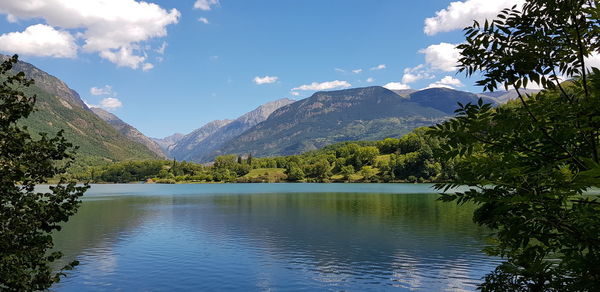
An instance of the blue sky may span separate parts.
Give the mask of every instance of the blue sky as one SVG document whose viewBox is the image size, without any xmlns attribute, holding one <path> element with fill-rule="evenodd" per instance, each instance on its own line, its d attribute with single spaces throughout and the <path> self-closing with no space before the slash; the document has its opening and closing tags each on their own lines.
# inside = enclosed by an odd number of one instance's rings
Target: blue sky
<svg viewBox="0 0 600 292">
<path fill-rule="evenodd" d="M 4 0 L 0 5 L 0 51 L 6 54 L 19 53 L 21 58 L 58 77 L 78 92 L 88 104 L 103 106 L 148 135 L 154 137 L 163 137 L 176 132 L 187 133 L 212 120 L 234 118 L 266 102 L 282 98 L 300 99 L 310 96 L 317 89 L 336 89 L 377 85 L 418 89 L 430 86 L 448 86 L 463 90 L 481 91 L 471 85 L 475 82 L 455 74 L 452 65 L 456 58 L 453 46 L 464 39 L 459 28 L 475 19 L 491 15 L 511 1 L 466 0 L 455 2 L 439 0 L 417 1 L 382 0 L 373 1 L 345 0 L 334 1 L 312 0 L 297 1 L 287 0 L 148 0 L 152 5 L 135 0 L 46 0 L 48 7 L 26 6 L 34 0 Z"/>
</svg>

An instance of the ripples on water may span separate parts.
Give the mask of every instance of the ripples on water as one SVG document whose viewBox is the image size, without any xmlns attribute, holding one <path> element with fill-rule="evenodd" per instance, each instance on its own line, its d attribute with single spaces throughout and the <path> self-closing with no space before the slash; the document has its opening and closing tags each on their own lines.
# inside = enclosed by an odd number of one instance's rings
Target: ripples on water
<svg viewBox="0 0 600 292">
<path fill-rule="evenodd" d="M 95 186 L 90 190 L 80 211 L 56 237 L 57 247 L 65 253 L 64 261 L 78 258 L 81 264 L 56 286 L 56 291 L 213 291 L 217 290 L 262 291 L 294 290 L 370 291 L 473 291 L 483 276 L 498 264 L 498 259 L 487 257 L 480 252 L 487 232 L 471 223 L 472 209 L 436 202 L 436 195 L 425 185 L 319 185 L 296 184 L 270 185 L 237 185 L 135 185 Z"/>
</svg>

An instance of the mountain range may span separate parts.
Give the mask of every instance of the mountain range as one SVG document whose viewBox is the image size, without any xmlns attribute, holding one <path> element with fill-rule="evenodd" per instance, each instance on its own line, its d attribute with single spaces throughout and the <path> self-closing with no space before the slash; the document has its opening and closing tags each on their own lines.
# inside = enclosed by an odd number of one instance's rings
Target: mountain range
<svg viewBox="0 0 600 292">
<path fill-rule="evenodd" d="M 26 126 L 34 136 L 42 132 L 52 135 L 63 129 L 65 138 L 79 148 L 77 163 L 83 165 L 94 164 L 133 159 L 156 159 L 160 157 L 143 145 L 128 138 L 98 116 L 81 99 L 79 94 L 67 86 L 64 82 L 26 62 L 19 61 L 13 68 L 13 72 L 24 72 L 27 77 L 36 80 L 33 85 L 22 90 L 29 95 L 36 95 L 35 111 L 25 120 L 20 121 L 21 125 Z M 0 62 L 5 60 L 9 57 L 0 55 Z"/>
<path fill-rule="evenodd" d="M 418 127 L 433 125 L 452 117 L 459 103 L 477 102 L 480 98 L 495 105 L 503 103 L 518 96 L 515 91 L 508 91 L 478 94 L 446 88 L 429 88 L 421 90 L 391 90 L 378 86 L 331 91 L 316 92 L 311 96 L 302 100 L 280 99 L 262 105 L 238 118 L 212 121 L 188 134 L 176 134 L 163 138 L 149 138 L 113 114 L 100 108 L 89 108 L 81 99 L 78 94 L 59 79 L 25 62 L 18 62 L 13 71 L 22 71 L 35 80 L 35 85 L 27 89 L 27 93 L 37 94 L 36 112 L 23 122 L 31 131 L 54 133 L 61 129 L 65 129 L 65 136 L 77 146 L 84 164 L 125 160 L 172 158 L 203 163 L 212 161 L 216 156 L 227 154 L 263 156 L 291 155 L 321 148 L 334 143 L 352 140 L 378 140 L 390 137 L 399 137 Z"/>
</svg>

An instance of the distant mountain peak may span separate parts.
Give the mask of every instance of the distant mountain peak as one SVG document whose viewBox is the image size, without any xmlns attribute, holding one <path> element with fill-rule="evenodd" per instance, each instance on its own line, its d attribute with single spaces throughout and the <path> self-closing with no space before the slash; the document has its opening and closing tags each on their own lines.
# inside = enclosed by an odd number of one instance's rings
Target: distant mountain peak
<svg viewBox="0 0 600 292">
<path fill-rule="evenodd" d="M 205 162 L 211 153 L 215 151 L 224 144 L 243 133 L 250 128 L 264 121 L 275 111 L 279 109 L 295 102 L 294 100 L 284 98 L 263 104 L 234 120 L 229 120 L 213 121 L 185 136 L 171 148 L 171 155 L 180 160 L 188 160 L 200 162 Z"/>
</svg>

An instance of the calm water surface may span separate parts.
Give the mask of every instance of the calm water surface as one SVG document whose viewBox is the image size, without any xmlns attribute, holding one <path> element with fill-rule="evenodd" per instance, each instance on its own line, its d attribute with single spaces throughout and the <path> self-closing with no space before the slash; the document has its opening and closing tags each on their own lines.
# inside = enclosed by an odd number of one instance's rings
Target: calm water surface
<svg viewBox="0 0 600 292">
<path fill-rule="evenodd" d="M 79 211 L 55 238 L 57 247 L 65 253 L 64 260 L 78 259 L 81 264 L 53 289 L 57 291 L 216 291 L 227 290 L 250 291 L 473 291 L 483 276 L 497 265 L 500 260 L 485 256 L 482 251 L 488 231 L 471 223 L 472 208 L 434 201 L 437 197 L 430 185 L 398 184 L 277 184 L 141 185 L 95 185 L 89 190 Z"/>
</svg>

